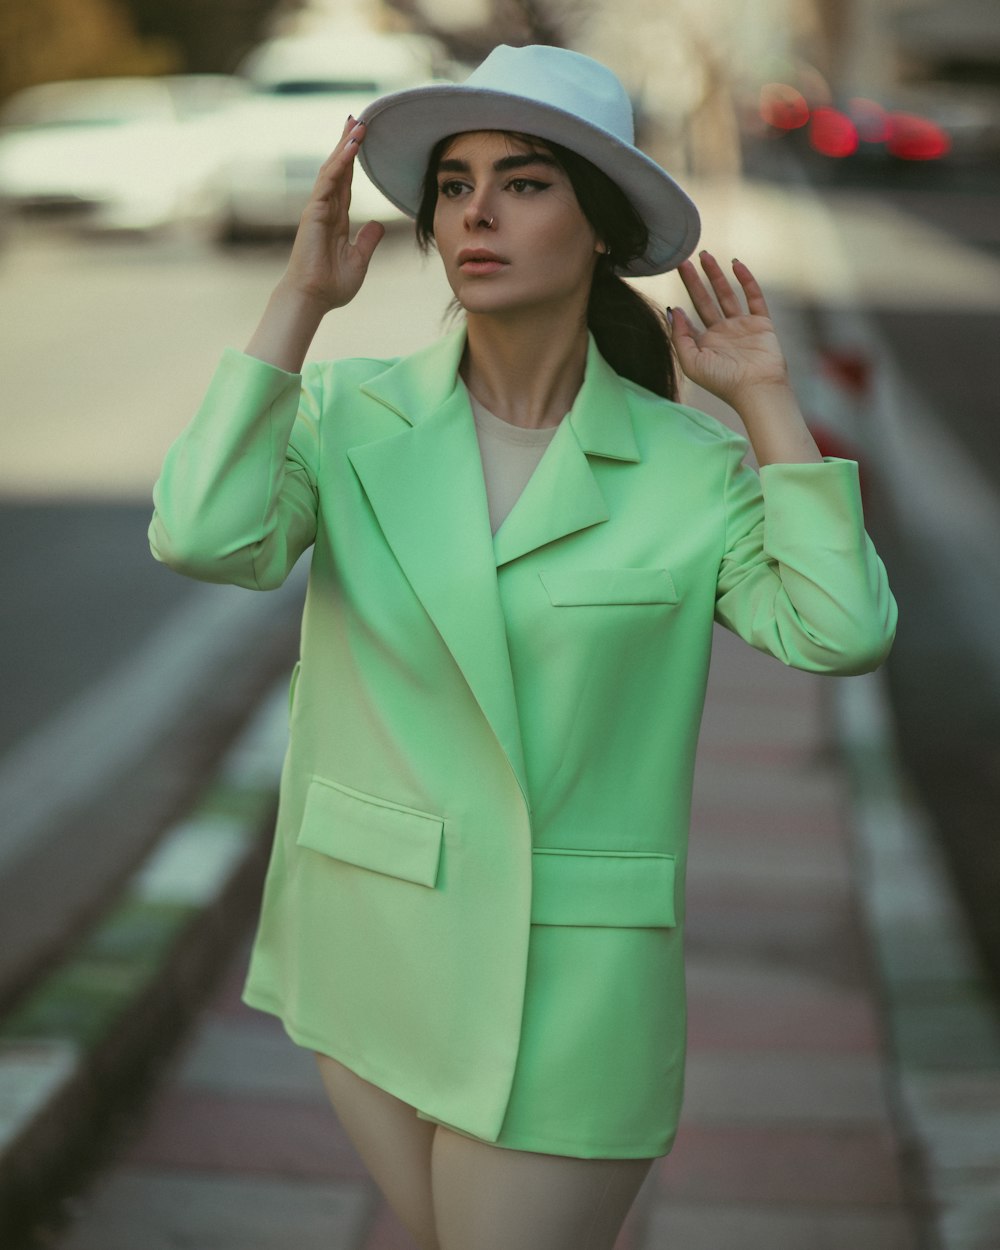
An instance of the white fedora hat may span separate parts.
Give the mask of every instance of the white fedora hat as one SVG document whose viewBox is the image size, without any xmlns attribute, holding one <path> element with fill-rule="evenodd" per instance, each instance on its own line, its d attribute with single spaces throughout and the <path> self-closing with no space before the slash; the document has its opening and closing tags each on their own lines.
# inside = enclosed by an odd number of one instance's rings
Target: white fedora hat
<svg viewBox="0 0 1000 1250">
<path fill-rule="evenodd" d="M 561 145 L 586 158 L 610 177 L 626 195 L 649 231 L 649 244 L 643 255 L 618 272 L 636 276 L 666 272 L 691 255 L 698 241 L 701 223 L 693 202 L 661 167 L 635 147 L 632 107 L 623 86 L 609 69 L 587 56 L 563 48 L 537 45 L 518 47 L 500 45 L 460 84 L 437 83 L 385 95 L 362 111 L 367 130 L 359 158 L 368 177 L 396 207 L 415 218 L 422 199 L 423 181 L 431 151 L 437 142 L 454 133 L 478 130 L 504 130 L 526 133 Z"/>
</svg>

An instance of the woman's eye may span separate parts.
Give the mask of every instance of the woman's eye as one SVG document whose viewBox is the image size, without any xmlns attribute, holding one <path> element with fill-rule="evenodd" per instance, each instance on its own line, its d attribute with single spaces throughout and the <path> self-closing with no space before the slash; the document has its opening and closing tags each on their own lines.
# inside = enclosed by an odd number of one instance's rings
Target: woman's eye
<svg viewBox="0 0 1000 1250">
<path fill-rule="evenodd" d="M 515 178 L 508 181 L 506 188 L 519 195 L 529 192 L 545 190 L 550 184 L 549 183 L 527 178 Z M 470 184 L 460 180 L 453 179 L 441 183 L 438 189 L 439 195 L 447 199 L 455 199 L 471 189 Z"/>
</svg>

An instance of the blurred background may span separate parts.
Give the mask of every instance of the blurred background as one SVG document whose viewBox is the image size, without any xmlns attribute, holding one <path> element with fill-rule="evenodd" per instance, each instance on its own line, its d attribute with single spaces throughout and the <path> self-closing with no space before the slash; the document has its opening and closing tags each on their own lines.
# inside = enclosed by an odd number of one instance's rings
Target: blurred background
<svg viewBox="0 0 1000 1250">
<path fill-rule="evenodd" d="M 902 615 L 888 674 L 896 729 L 913 791 L 928 813 L 991 974 L 1000 988 L 1000 436 L 1000 7 L 995 0 L 441 0 L 6 0 L 0 10 L 0 668 L 0 1012 L 10 1006 L 100 910 L 204 779 L 258 695 L 294 658 L 301 583 L 264 598 L 188 583 L 154 564 L 145 545 L 151 489 L 167 446 L 197 405 L 221 349 L 244 344 L 278 275 L 307 192 L 346 117 L 386 90 L 465 75 L 496 43 L 558 42 L 592 54 L 617 70 L 634 98 L 640 145 L 675 174 L 703 209 L 705 246 L 752 263 L 773 300 L 808 414 L 825 451 L 860 460 L 870 529 L 887 563 Z M 436 337 L 449 295 L 434 262 L 418 258 L 409 226 L 358 171 L 351 216 L 381 219 L 389 229 L 350 318 L 325 322 L 312 354 L 393 356 Z M 638 284 L 665 303 L 684 303 L 681 286 L 670 275 Z"/>
</svg>

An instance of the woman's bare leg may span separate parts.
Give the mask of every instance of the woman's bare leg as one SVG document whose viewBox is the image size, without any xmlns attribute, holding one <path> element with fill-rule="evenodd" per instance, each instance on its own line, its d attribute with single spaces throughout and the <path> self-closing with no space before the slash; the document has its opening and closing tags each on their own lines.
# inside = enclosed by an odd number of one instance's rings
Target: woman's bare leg
<svg viewBox="0 0 1000 1250">
<path fill-rule="evenodd" d="M 418 1118 L 412 1106 L 360 1077 L 341 1063 L 325 1055 L 316 1055 L 325 1088 L 340 1121 L 375 1182 L 398 1217 L 422 1250 L 439 1250 L 435 1229 L 431 1189 L 431 1154 L 436 1125 Z"/>
<path fill-rule="evenodd" d="M 434 1139 L 431 1165 L 434 1213 L 440 1250 L 583 1250 L 612 1250 L 623 1222 L 654 1159 L 584 1159 L 506 1149 L 475 1141 L 438 1125 Z"/>
</svg>

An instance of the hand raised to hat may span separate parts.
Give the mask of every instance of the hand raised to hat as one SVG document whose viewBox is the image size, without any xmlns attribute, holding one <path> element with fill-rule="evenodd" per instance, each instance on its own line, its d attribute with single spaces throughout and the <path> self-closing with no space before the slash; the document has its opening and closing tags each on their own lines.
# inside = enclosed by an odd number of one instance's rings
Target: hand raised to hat
<svg viewBox="0 0 1000 1250">
<path fill-rule="evenodd" d="M 299 372 L 319 324 L 327 312 L 350 302 L 361 288 L 374 250 L 385 233 L 382 225 L 373 221 L 362 227 L 353 243 L 350 239 L 349 212 L 354 161 L 365 133 L 365 126 L 348 117 L 339 143 L 320 169 L 309 200 L 303 211 L 286 270 L 272 294 L 245 352 L 289 372 Z"/>
<path fill-rule="evenodd" d="M 717 260 L 705 250 L 699 256 L 708 284 L 707 288 L 693 263 L 685 260 L 677 269 L 704 327 L 700 331 L 681 309 L 673 309 L 671 337 L 678 362 L 687 377 L 735 409 L 746 428 L 759 463 L 820 461 L 822 457 L 803 418 L 790 385 L 787 366 L 762 290 L 748 267 L 738 260 L 731 265 L 746 302 L 746 309 Z"/>
<path fill-rule="evenodd" d="M 357 293 L 363 283 L 372 254 L 384 234 L 384 226 L 374 221 L 362 226 L 353 244 L 350 239 L 349 211 L 354 162 L 365 133 L 365 125 L 349 117 L 338 144 L 322 166 L 300 220 L 284 281 L 330 310 L 347 304 Z"/>
</svg>

